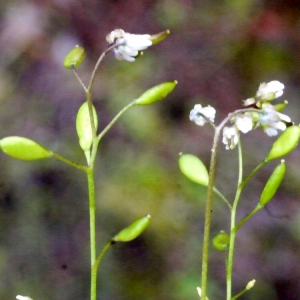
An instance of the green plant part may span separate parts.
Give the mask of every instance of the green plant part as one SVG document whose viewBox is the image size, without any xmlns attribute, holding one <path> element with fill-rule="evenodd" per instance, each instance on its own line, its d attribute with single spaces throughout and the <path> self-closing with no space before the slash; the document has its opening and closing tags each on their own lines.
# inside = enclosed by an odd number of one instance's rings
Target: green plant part
<svg viewBox="0 0 300 300">
<path fill-rule="evenodd" d="M 134 239 L 140 235 L 148 226 L 149 225 L 151 216 L 147 215 L 143 217 L 138 219 L 122 230 L 113 238 L 112 237 L 112 242 L 128 242 Z"/>
<path fill-rule="evenodd" d="M 220 251 L 227 251 L 229 247 L 230 239 L 229 235 L 223 231 L 221 231 L 214 237 L 212 242 L 215 249 L 219 250 Z"/>
<path fill-rule="evenodd" d="M 181 154 L 179 158 L 179 167 L 182 173 L 188 178 L 192 181 L 197 183 L 201 185 L 207 186 L 208 185 L 209 177 L 208 172 L 205 166 L 199 158 L 191 154 Z"/>
<path fill-rule="evenodd" d="M 90 116 L 89 111 L 89 107 L 87 102 L 84 102 L 79 109 L 77 114 L 76 121 L 76 128 L 79 139 L 79 143 L 81 148 L 85 151 L 89 151 L 91 146 L 93 142 L 93 133 Z M 98 120 L 96 111 L 93 105 L 92 107 L 95 128 L 96 131 L 98 127 Z"/>
<path fill-rule="evenodd" d="M 163 41 L 170 33 L 169 29 L 164 31 L 150 36 L 150 40 L 152 41 L 152 45 L 154 45 Z"/>
<path fill-rule="evenodd" d="M 66 56 L 63 63 L 64 67 L 68 69 L 77 68 L 83 61 L 85 59 L 86 53 L 84 48 L 80 46 L 76 45 Z"/>
<path fill-rule="evenodd" d="M 45 148 L 34 141 L 27 138 L 16 136 L 9 136 L 11 137 L 6 137 L 0 140 L 0 146 L 3 152 L 8 155 L 14 158 L 22 160 L 35 160 L 47 158 L 52 156 L 53 152 Z"/>
<path fill-rule="evenodd" d="M 175 87 L 178 83 L 177 81 L 173 81 L 171 82 L 165 82 L 161 84 L 155 86 L 149 89 L 145 92 L 138 98 L 135 101 L 135 105 L 150 105 L 156 102 L 164 99 Z"/>
<path fill-rule="evenodd" d="M 280 164 L 276 166 L 276 167 L 267 182 L 261 195 L 260 200 L 258 204 L 258 206 L 262 207 L 264 206 L 272 199 L 281 183 L 283 179 L 285 174 L 286 168 L 284 160 L 282 160 Z"/>
<path fill-rule="evenodd" d="M 265 162 L 268 162 L 274 159 L 276 159 L 284 156 L 291 152 L 291 151 L 295 149 L 298 144 L 300 137 L 300 128 L 297 124 L 292 126 L 288 127 L 277 139 L 273 144 L 273 145 L 269 153 L 265 159 Z"/>
</svg>

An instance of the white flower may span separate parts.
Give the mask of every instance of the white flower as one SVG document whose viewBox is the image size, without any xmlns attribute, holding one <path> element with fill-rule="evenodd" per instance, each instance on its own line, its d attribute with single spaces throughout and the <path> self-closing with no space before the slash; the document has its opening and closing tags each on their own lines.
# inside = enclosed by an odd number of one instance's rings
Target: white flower
<svg viewBox="0 0 300 300">
<path fill-rule="evenodd" d="M 224 127 L 223 132 L 223 142 L 226 146 L 226 150 L 233 149 L 237 144 L 239 139 L 239 135 L 238 130 L 236 126 L 231 126 L 233 127 Z"/>
<path fill-rule="evenodd" d="M 279 97 L 283 94 L 284 84 L 278 81 L 272 81 L 268 83 L 264 83 L 260 84 L 259 88 L 256 94 L 256 97 L 260 99 L 267 100 L 272 100 Z"/>
<path fill-rule="evenodd" d="M 34 300 L 30 298 L 30 297 L 18 295 L 17 294 L 16 299 L 21 300 Z"/>
<path fill-rule="evenodd" d="M 193 107 L 195 108 L 190 112 L 190 117 L 189 115 L 190 120 L 196 123 L 197 125 L 202 126 L 207 122 L 203 116 L 201 115 L 203 115 L 212 122 L 214 122 L 216 111 L 213 107 L 209 106 L 205 107 L 202 107 L 201 104 L 197 104 Z"/>
<path fill-rule="evenodd" d="M 252 98 L 249 98 L 245 100 L 243 100 L 244 103 L 243 104 L 244 106 L 248 106 L 253 104 L 257 101 L 256 100 L 253 96 Z"/>
<path fill-rule="evenodd" d="M 239 114 L 235 116 L 234 121 L 235 125 L 240 132 L 246 133 L 253 129 L 253 119 L 251 113 L 247 113 L 243 114 Z"/>
<path fill-rule="evenodd" d="M 285 131 L 286 127 L 286 123 L 290 123 L 291 121 L 290 117 L 281 113 L 277 112 L 273 106 L 269 105 L 263 108 L 262 111 L 259 115 L 259 122 L 261 126 L 265 132 L 268 136 L 274 136 L 278 134 L 277 130 Z"/>
<path fill-rule="evenodd" d="M 124 32 L 122 29 L 116 29 L 107 35 L 106 39 L 109 44 L 114 44 L 118 45 L 114 50 L 115 55 L 117 59 L 122 60 L 126 60 L 131 62 L 135 61 L 135 59 L 139 54 L 140 51 L 146 49 L 152 45 L 151 37 L 149 34 L 137 35 Z"/>
</svg>

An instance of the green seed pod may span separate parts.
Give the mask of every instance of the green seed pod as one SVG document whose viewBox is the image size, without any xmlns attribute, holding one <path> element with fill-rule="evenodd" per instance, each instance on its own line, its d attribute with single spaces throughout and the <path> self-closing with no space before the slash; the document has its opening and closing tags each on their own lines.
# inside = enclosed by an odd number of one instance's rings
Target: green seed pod
<svg viewBox="0 0 300 300">
<path fill-rule="evenodd" d="M 34 141 L 27 138 L 16 136 L 9 136 L 11 137 L 6 137 L 0 140 L 0 146 L 3 152 L 8 155 L 17 159 L 24 160 L 34 160 L 46 158 L 50 157 L 54 154 L 51 151 L 45 148 Z"/>
<path fill-rule="evenodd" d="M 192 181 L 202 185 L 206 186 L 208 185 L 209 177 L 208 172 L 205 166 L 199 158 L 191 154 L 181 154 L 179 158 L 179 167 L 182 173 L 188 178 Z"/>
<path fill-rule="evenodd" d="M 112 239 L 113 242 L 128 242 L 134 239 L 140 235 L 148 226 L 149 225 L 151 216 L 147 215 L 143 217 L 138 219 L 122 230 L 113 238 Z"/>
<path fill-rule="evenodd" d="M 154 45 L 163 41 L 170 33 L 169 29 L 164 31 L 150 36 L 150 40 L 152 41 L 152 45 Z"/>
<path fill-rule="evenodd" d="M 76 45 L 66 56 L 64 60 L 64 67 L 68 69 L 72 69 L 74 66 L 75 68 L 77 67 L 82 63 L 85 58 L 86 54 L 85 50 L 83 47 Z"/>
<path fill-rule="evenodd" d="M 262 207 L 264 206 L 272 199 L 281 183 L 283 179 L 285 174 L 286 168 L 284 160 L 282 160 L 280 164 L 276 166 L 276 167 L 267 182 L 264 188 L 259 201 L 258 206 Z"/>
<path fill-rule="evenodd" d="M 230 239 L 229 235 L 223 231 L 222 231 L 216 235 L 213 239 L 213 244 L 214 248 L 220 251 L 227 251 L 229 247 Z"/>
<path fill-rule="evenodd" d="M 298 144 L 300 137 L 300 127 L 296 125 L 295 125 L 288 127 L 277 139 L 273 144 L 273 145 L 269 153 L 265 159 L 265 162 L 268 162 L 274 159 L 276 159 L 286 155 L 292 151 Z"/>
<path fill-rule="evenodd" d="M 76 123 L 76 128 L 79 139 L 79 143 L 81 148 L 85 151 L 89 151 L 93 141 L 93 138 L 92 129 L 89 111 L 88 103 L 84 102 L 79 109 L 77 114 Z M 94 118 L 94 120 L 96 131 L 98 127 L 98 120 L 96 111 L 93 105 L 92 107 Z"/>
<path fill-rule="evenodd" d="M 274 105 L 275 110 L 278 112 L 282 112 L 286 107 L 288 103 L 287 99 L 286 101 L 285 99 L 284 102 L 276 104 L 277 105 Z"/>
<path fill-rule="evenodd" d="M 176 81 L 172 81 L 174 82 L 166 82 L 155 86 L 149 89 L 145 92 L 137 99 L 135 100 L 135 104 L 138 105 L 149 105 L 161 100 L 162 100 L 174 89 L 178 82 Z"/>
</svg>

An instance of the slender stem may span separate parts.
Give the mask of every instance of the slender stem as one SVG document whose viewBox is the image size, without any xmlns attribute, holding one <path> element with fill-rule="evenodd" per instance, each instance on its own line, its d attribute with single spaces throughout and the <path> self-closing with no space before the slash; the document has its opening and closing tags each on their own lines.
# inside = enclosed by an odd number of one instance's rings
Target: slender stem
<svg viewBox="0 0 300 300">
<path fill-rule="evenodd" d="M 247 177 L 243 180 L 243 183 L 242 181 L 240 185 L 241 189 L 245 186 L 245 185 L 253 176 L 258 170 L 266 164 L 268 163 L 266 161 L 262 161 Z"/>
<path fill-rule="evenodd" d="M 231 212 L 232 206 L 226 198 L 218 189 L 214 187 L 214 191 L 223 201 L 228 207 Z"/>
<path fill-rule="evenodd" d="M 210 240 L 210 227 L 211 223 L 212 205 L 212 201 L 214 189 L 214 185 L 216 165 L 218 148 L 218 143 L 221 131 L 221 127 L 217 127 L 215 131 L 214 139 L 213 143 L 211 161 L 210 160 L 209 181 L 207 195 L 206 207 L 205 212 L 205 219 L 204 234 L 203 241 L 202 264 L 202 271 L 201 294 L 201 300 L 206 300 L 207 289 L 208 269 L 209 248 Z"/>
<path fill-rule="evenodd" d="M 89 206 L 90 228 L 90 241 L 91 263 L 91 300 L 96 300 L 96 291 L 97 293 L 96 286 L 97 272 L 97 268 L 95 268 L 96 260 L 96 213 L 95 196 L 94 175 L 93 169 L 88 169 L 87 174 L 88 186 L 89 202 Z"/>
<path fill-rule="evenodd" d="M 96 262 L 94 266 L 96 274 L 97 274 L 98 269 L 104 255 L 108 249 L 113 243 L 111 240 L 107 242 L 101 251 L 98 257 L 97 258 Z"/>
<path fill-rule="evenodd" d="M 236 219 L 237 206 L 239 201 L 242 189 L 241 185 L 243 174 L 243 164 L 242 155 L 241 144 L 239 140 L 238 147 L 239 166 L 237 190 L 233 204 L 231 212 L 230 236 L 230 238 L 228 256 L 226 267 L 226 291 L 227 289 L 226 296 L 226 300 L 230 300 L 231 299 L 232 287 L 232 273 L 233 265 L 234 251 L 234 247 L 236 235 L 236 231 L 234 230 Z"/>
<path fill-rule="evenodd" d="M 54 152 L 53 151 L 52 156 L 55 158 L 61 161 L 78 169 L 80 169 L 84 171 L 87 171 L 87 167 L 74 162 Z"/>
<path fill-rule="evenodd" d="M 75 67 L 73 65 L 72 69 L 75 75 L 75 76 L 84 90 L 86 92 L 87 92 L 87 88 L 81 79 L 77 72 Z"/>
<path fill-rule="evenodd" d="M 241 226 L 255 214 L 263 208 L 263 206 L 257 205 L 250 213 L 241 220 L 238 223 L 233 229 L 234 232 L 237 232 Z"/>
<path fill-rule="evenodd" d="M 91 90 L 95 77 L 95 76 L 100 64 L 107 53 L 114 48 L 115 48 L 121 45 L 123 43 L 119 44 L 121 43 L 117 44 L 114 44 L 106 49 L 100 56 L 93 70 L 90 80 L 87 90 Z"/>
<path fill-rule="evenodd" d="M 102 139 L 102 138 L 107 132 L 116 122 L 127 110 L 135 105 L 135 101 L 132 101 L 121 110 L 112 120 L 101 133 L 97 137 L 99 141 Z"/>
</svg>

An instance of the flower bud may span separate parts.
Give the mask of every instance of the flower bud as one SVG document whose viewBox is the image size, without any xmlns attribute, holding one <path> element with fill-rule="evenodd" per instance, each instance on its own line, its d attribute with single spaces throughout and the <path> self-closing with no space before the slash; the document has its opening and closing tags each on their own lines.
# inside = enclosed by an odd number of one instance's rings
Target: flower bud
<svg viewBox="0 0 300 300">
<path fill-rule="evenodd" d="M 176 81 L 172 81 L 174 82 L 166 82 L 155 86 L 149 89 L 145 92 L 138 98 L 135 100 L 135 104 L 138 105 L 149 105 L 161 100 L 162 100 L 174 89 L 178 82 Z"/>
<path fill-rule="evenodd" d="M 205 166 L 199 158 L 191 154 L 181 154 L 179 158 L 179 167 L 182 173 L 188 178 L 192 181 L 202 185 L 206 186 L 208 185 L 209 177 L 208 172 Z"/>
<path fill-rule="evenodd" d="M 22 160 L 34 160 L 46 158 L 50 157 L 54 154 L 51 151 L 45 148 L 34 141 L 27 138 L 16 136 L 9 136 L 11 137 L 6 137 L 0 140 L 0 146 L 3 152 L 8 155 L 14 158 Z"/>
<path fill-rule="evenodd" d="M 88 103 L 84 102 L 79 109 L 77 114 L 76 121 L 76 128 L 79 139 L 79 143 L 81 148 L 85 151 L 89 150 L 92 144 L 93 140 L 92 128 L 89 111 Z M 97 130 L 98 124 L 97 114 L 95 109 L 93 105 L 92 108 L 94 118 L 94 122 L 96 130 Z"/>
<path fill-rule="evenodd" d="M 70 69 L 78 67 L 83 61 L 85 59 L 86 53 L 84 48 L 80 46 L 76 45 L 66 56 L 63 63 L 65 68 Z"/>
<path fill-rule="evenodd" d="M 258 204 L 261 207 L 265 206 L 268 202 L 272 199 L 281 183 L 284 177 L 286 169 L 284 160 L 282 160 L 280 164 L 276 167 L 268 180 L 265 186 L 261 195 L 260 200 Z"/>
<path fill-rule="evenodd" d="M 249 282 L 247 283 L 249 284 L 247 284 L 245 289 L 248 290 L 252 289 L 254 287 L 256 280 L 254 279 Z"/>
<path fill-rule="evenodd" d="M 223 231 L 222 231 L 216 235 L 213 239 L 213 244 L 214 248 L 220 251 L 224 251 L 228 250 L 229 246 L 230 238 L 228 234 Z"/>
<path fill-rule="evenodd" d="M 112 242 L 128 242 L 134 239 L 140 235 L 148 226 L 149 225 L 151 216 L 147 215 L 143 217 L 138 219 L 122 230 L 113 238 L 112 237 Z"/>
<path fill-rule="evenodd" d="M 279 158 L 286 155 L 292 151 L 298 144 L 300 137 L 300 128 L 297 124 L 292 126 L 288 127 L 277 139 L 273 144 L 273 145 L 269 153 L 265 159 L 265 162 L 269 162 L 271 160 Z"/>
</svg>

